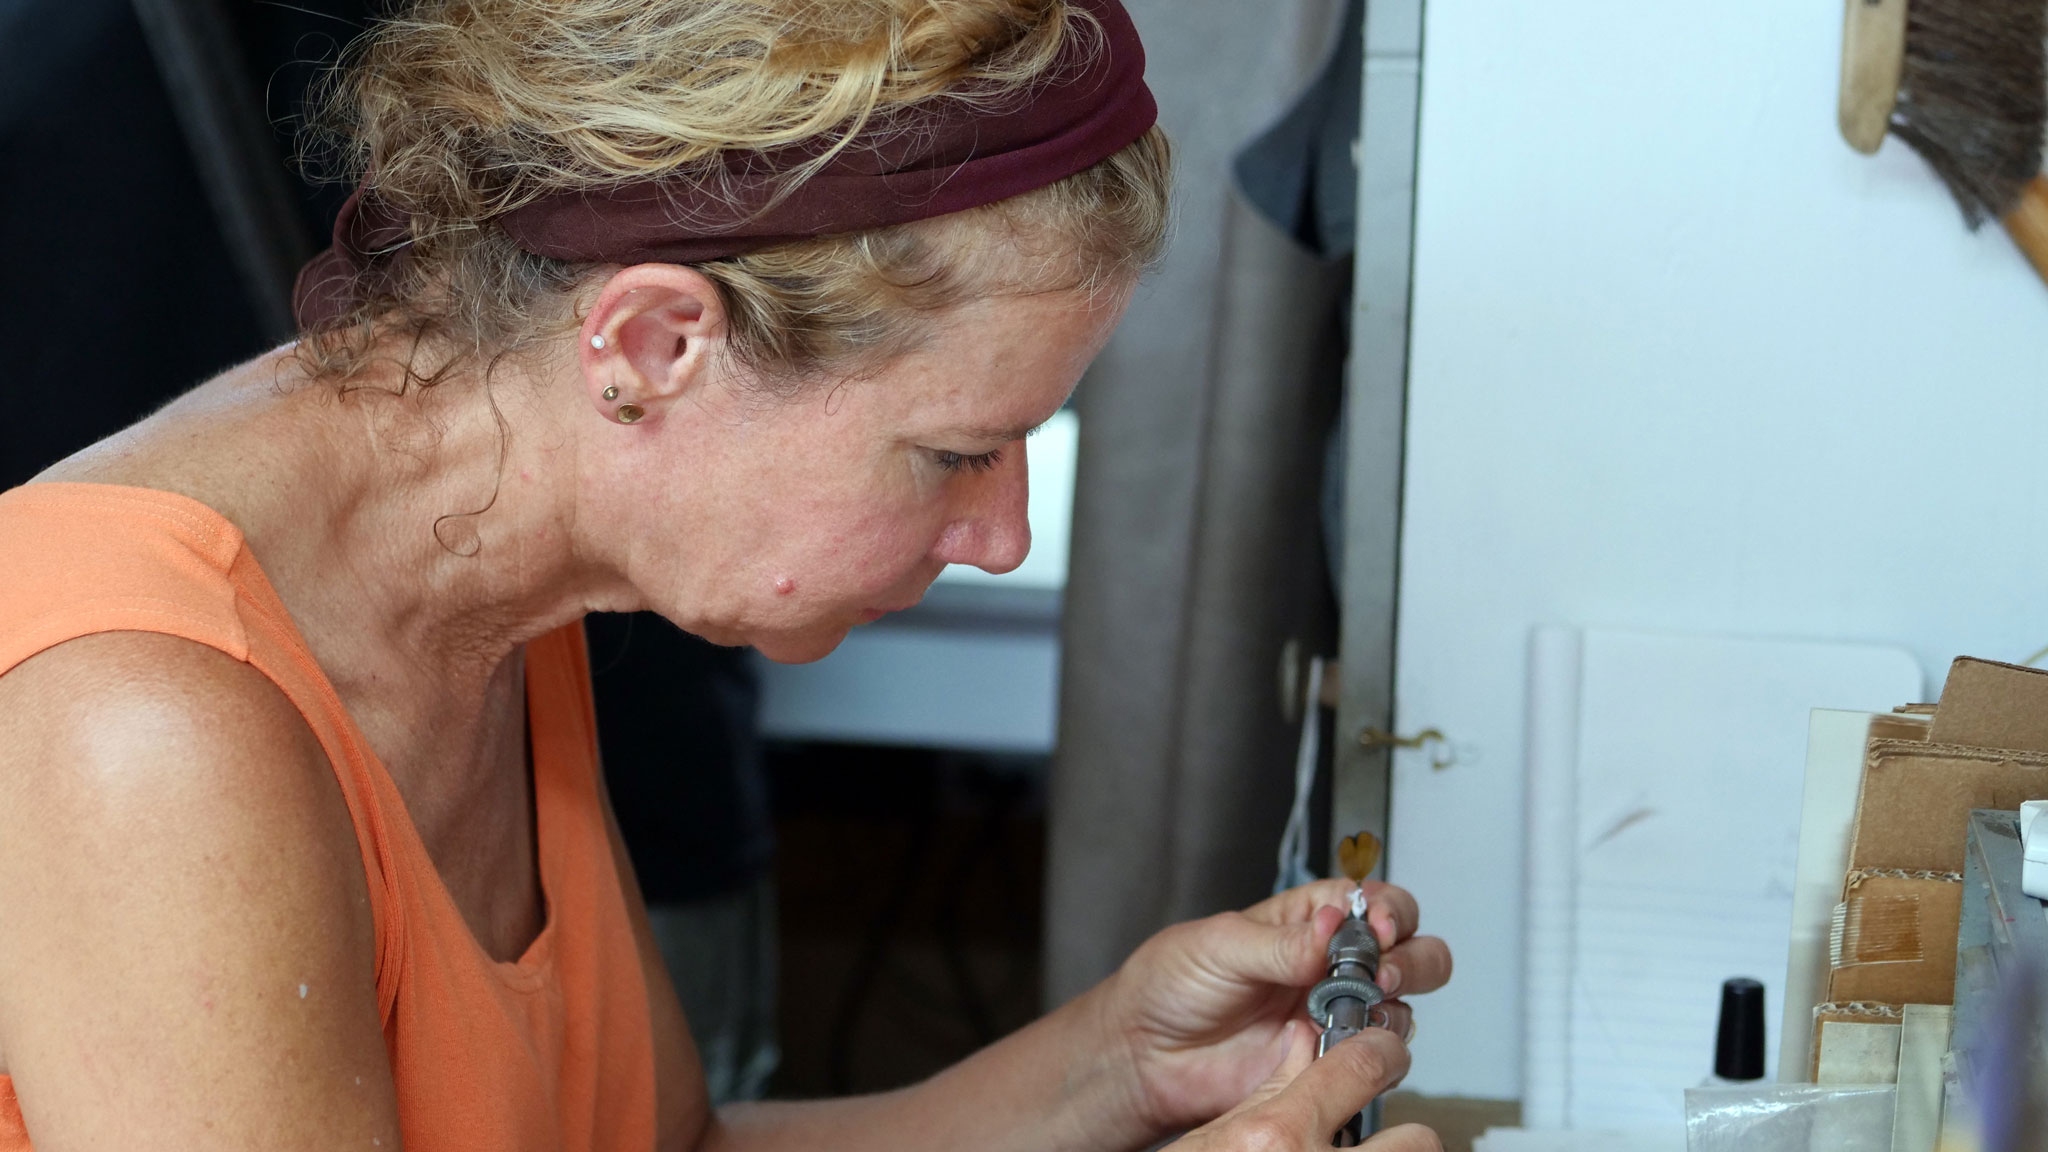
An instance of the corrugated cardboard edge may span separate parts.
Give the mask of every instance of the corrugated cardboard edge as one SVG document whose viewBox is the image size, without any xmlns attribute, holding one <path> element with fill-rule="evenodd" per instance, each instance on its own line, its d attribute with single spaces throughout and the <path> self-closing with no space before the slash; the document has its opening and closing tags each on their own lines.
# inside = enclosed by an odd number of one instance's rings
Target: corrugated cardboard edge
<svg viewBox="0 0 2048 1152">
<path fill-rule="evenodd" d="M 1933 758 L 1956 759 L 1987 763 L 2011 763 L 2032 767 L 2048 767 L 2048 752 L 2019 749 L 2006 749 L 1905 739 L 1873 739 L 1868 744 L 1865 760 L 1866 771 L 1883 759 L 1904 758 Z"/>
<path fill-rule="evenodd" d="M 1946 794 L 1947 783 L 1960 779 L 1960 774 L 2012 777 L 1999 786 L 2048 798 L 2048 753 L 1887 739 L 1868 741 L 1855 818 L 1850 837 L 1850 863 L 1855 867 L 1952 865 L 1960 863 L 1967 811 L 1960 809 L 1945 813 L 1956 818 L 1952 851 L 1945 838 L 1937 851 L 1928 844 L 1928 814 L 1917 805 L 1900 806 L 1899 788 L 1932 796 Z M 1887 799 L 1873 799 L 1873 782 L 1882 776 L 1886 782 L 1880 792 Z M 1990 795 L 1978 795 L 1978 807 L 1990 802 Z"/>
<path fill-rule="evenodd" d="M 1880 714 L 1873 717 L 1868 736 L 1869 740 L 1892 740 L 1925 743 L 1932 729 L 1931 712 L 1926 714 Z"/>
<path fill-rule="evenodd" d="M 1817 1005 L 1814 1010 L 1816 1021 L 1824 1017 L 1844 1020 L 1866 1018 L 1877 1020 L 1899 1021 L 1903 1019 L 1903 1006 L 1863 1001 L 1831 1002 Z"/>
<path fill-rule="evenodd" d="M 1881 878 L 1892 879 L 1937 881 L 1949 883 L 1962 883 L 1963 873 L 1950 871 L 1864 868 L 1850 871 L 1847 875 L 1844 887 L 1845 896 L 1859 887 L 1867 880 Z"/>
<path fill-rule="evenodd" d="M 1952 663 L 1928 737 L 1932 743 L 2048 753 L 2048 670 L 1964 656 Z"/>
</svg>

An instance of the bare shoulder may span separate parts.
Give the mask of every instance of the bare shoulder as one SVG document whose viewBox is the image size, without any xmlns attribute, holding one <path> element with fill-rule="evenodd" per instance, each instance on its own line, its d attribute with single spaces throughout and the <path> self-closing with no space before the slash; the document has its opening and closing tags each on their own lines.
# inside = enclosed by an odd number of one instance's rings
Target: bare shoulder
<svg viewBox="0 0 2048 1152">
<path fill-rule="evenodd" d="M 207 816 L 206 822 L 181 829 L 181 836 L 232 834 L 238 825 L 271 826 L 274 820 L 313 819 L 297 831 L 317 835 L 329 821 L 317 818 L 323 792 L 341 800 L 318 742 L 279 689 L 257 670 L 219 651 L 178 637 L 140 632 L 114 632 L 77 638 L 35 656 L 0 678 L 0 828 L 10 815 L 61 819 L 73 809 L 89 810 L 94 824 L 70 831 L 87 834 L 147 814 L 152 829 Z M 342 831 L 347 829 L 346 809 L 338 807 Z"/>
<path fill-rule="evenodd" d="M 11 1078 L 38 1147 L 303 1147 L 397 1142 L 394 1099 L 377 1010 L 373 927 L 359 852 L 340 789 L 317 741 L 282 693 L 255 669 L 212 649 L 173 636 L 113 632 L 66 642 L 0 676 L 0 925 L 0 1066 Z"/>
</svg>

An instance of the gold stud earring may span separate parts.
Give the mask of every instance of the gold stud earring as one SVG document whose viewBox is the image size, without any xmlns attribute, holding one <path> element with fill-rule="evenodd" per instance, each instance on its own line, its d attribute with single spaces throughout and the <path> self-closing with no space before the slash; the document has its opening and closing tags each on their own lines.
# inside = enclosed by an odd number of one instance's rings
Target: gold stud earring
<svg viewBox="0 0 2048 1152">
<path fill-rule="evenodd" d="M 604 400 L 609 401 L 613 401 L 617 399 L 620 393 L 619 388 L 615 385 L 611 385 L 606 388 L 602 394 Z"/>
<path fill-rule="evenodd" d="M 644 409 L 637 405 L 631 404 L 620 405 L 617 411 L 617 418 L 620 423 L 631 425 L 638 422 L 645 416 Z"/>
</svg>

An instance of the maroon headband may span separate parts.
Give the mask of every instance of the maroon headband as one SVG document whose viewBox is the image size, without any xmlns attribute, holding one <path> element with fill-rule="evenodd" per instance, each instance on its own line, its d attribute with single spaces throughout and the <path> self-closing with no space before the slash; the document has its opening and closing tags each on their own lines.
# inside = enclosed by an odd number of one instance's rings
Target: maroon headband
<svg viewBox="0 0 2048 1152">
<path fill-rule="evenodd" d="M 1157 120 L 1157 106 L 1144 80 L 1143 46 L 1120 0 L 1069 0 L 1095 17 L 1104 32 L 1100 51 L 1056 71 L 1014 106 L 993 110 L 963 101 L 933 101 L 914 125 L 888 124 L 852 141 L 810 178 L 788 191 L 777 178 L 816 155 L 800 146 L 769 153 L 736 151 L 727 155 L 724 176 L 709 187 L 701 174 L 551 194 L 495 218 L 494 223 L 524 251 L 574 263 L 698 263 L 725 259 L 794 240 L 896 225 L 983 206 L 1049 185 L 1099 163 L 1142 137 Z M 332 247 L 310 261 L 299 275 L 294 304 L 301 327 L 314 329 L 341 316 L 356 302 L 351 295 L 360 273 L 380 263 L 406 260 L 412 238 L 408 219 L 384 205 L 368 184 L 351 196 L 335 221 Z"/>
</svg>

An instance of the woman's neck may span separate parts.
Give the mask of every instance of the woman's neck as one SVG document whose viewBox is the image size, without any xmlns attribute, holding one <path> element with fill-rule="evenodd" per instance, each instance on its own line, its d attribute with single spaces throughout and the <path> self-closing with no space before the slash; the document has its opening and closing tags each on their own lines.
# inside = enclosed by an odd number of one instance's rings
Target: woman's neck
<svg viewBox="0 0 2048 1152">
<path fill-rule="evenodd" d="M 42 479 L 121 483 L 176 491 L 210 505 L 238 526 L 302 629 L 395 651 L 447 675 L 482 680 L 518 646 L 618 596 L 617 583 L 579 558 L 574 537 L 576 465 L 540 382 L 502 370 L 489 386 L 471 376 L 397 394 L 395 380 L 359 379 L 349 391 L 306 378 L 290 348 L 265 355 L 206 383 L 140 424 L 47 470 Z"/>
<path fill-rule="evenodd" d="M 523 644 L 596 608 L 631 603 L 621 583 L 578 554 L 576 451 L 546 381 L 502 371 L 490 386 L 464 378 L 405 392 L 372 377 L 348 392 L 306 378 L 291 349 L 284 348 L 211 380 L 136 426 L 62 462 L 37 479 L 131 485 L 175 492 L 207 504 L 235 524 L 366 740 L 390 773 L 446 885 L 485 948 L 502 959 L 517 955 L 540 926 L 531 791 L 526 774 Z"/>
<path fill-rule="evenodd" d="M 430 756 L 439 763 L 490 761 L 512 738 L 504 729 L 518 705 L 514 657 L 525 642 L 599 608 L 631 603 L 620 582 L 579 556 L 575 534 L 577 471 L 573 438 L 563 431 L 546 382 L 502 370 L 490 385 L 464 378 L 399 394 L 394 381 L 367 379 L 348 392 L 306 378 L 290 348 L 265 355 L 205 384 L 128 431 L 62 462 L 39 478 L 123 484 L 174 491 L 208 504 L 238 526 L 318 661 L 396 775 L 408 753 Z"/>
</svg>

